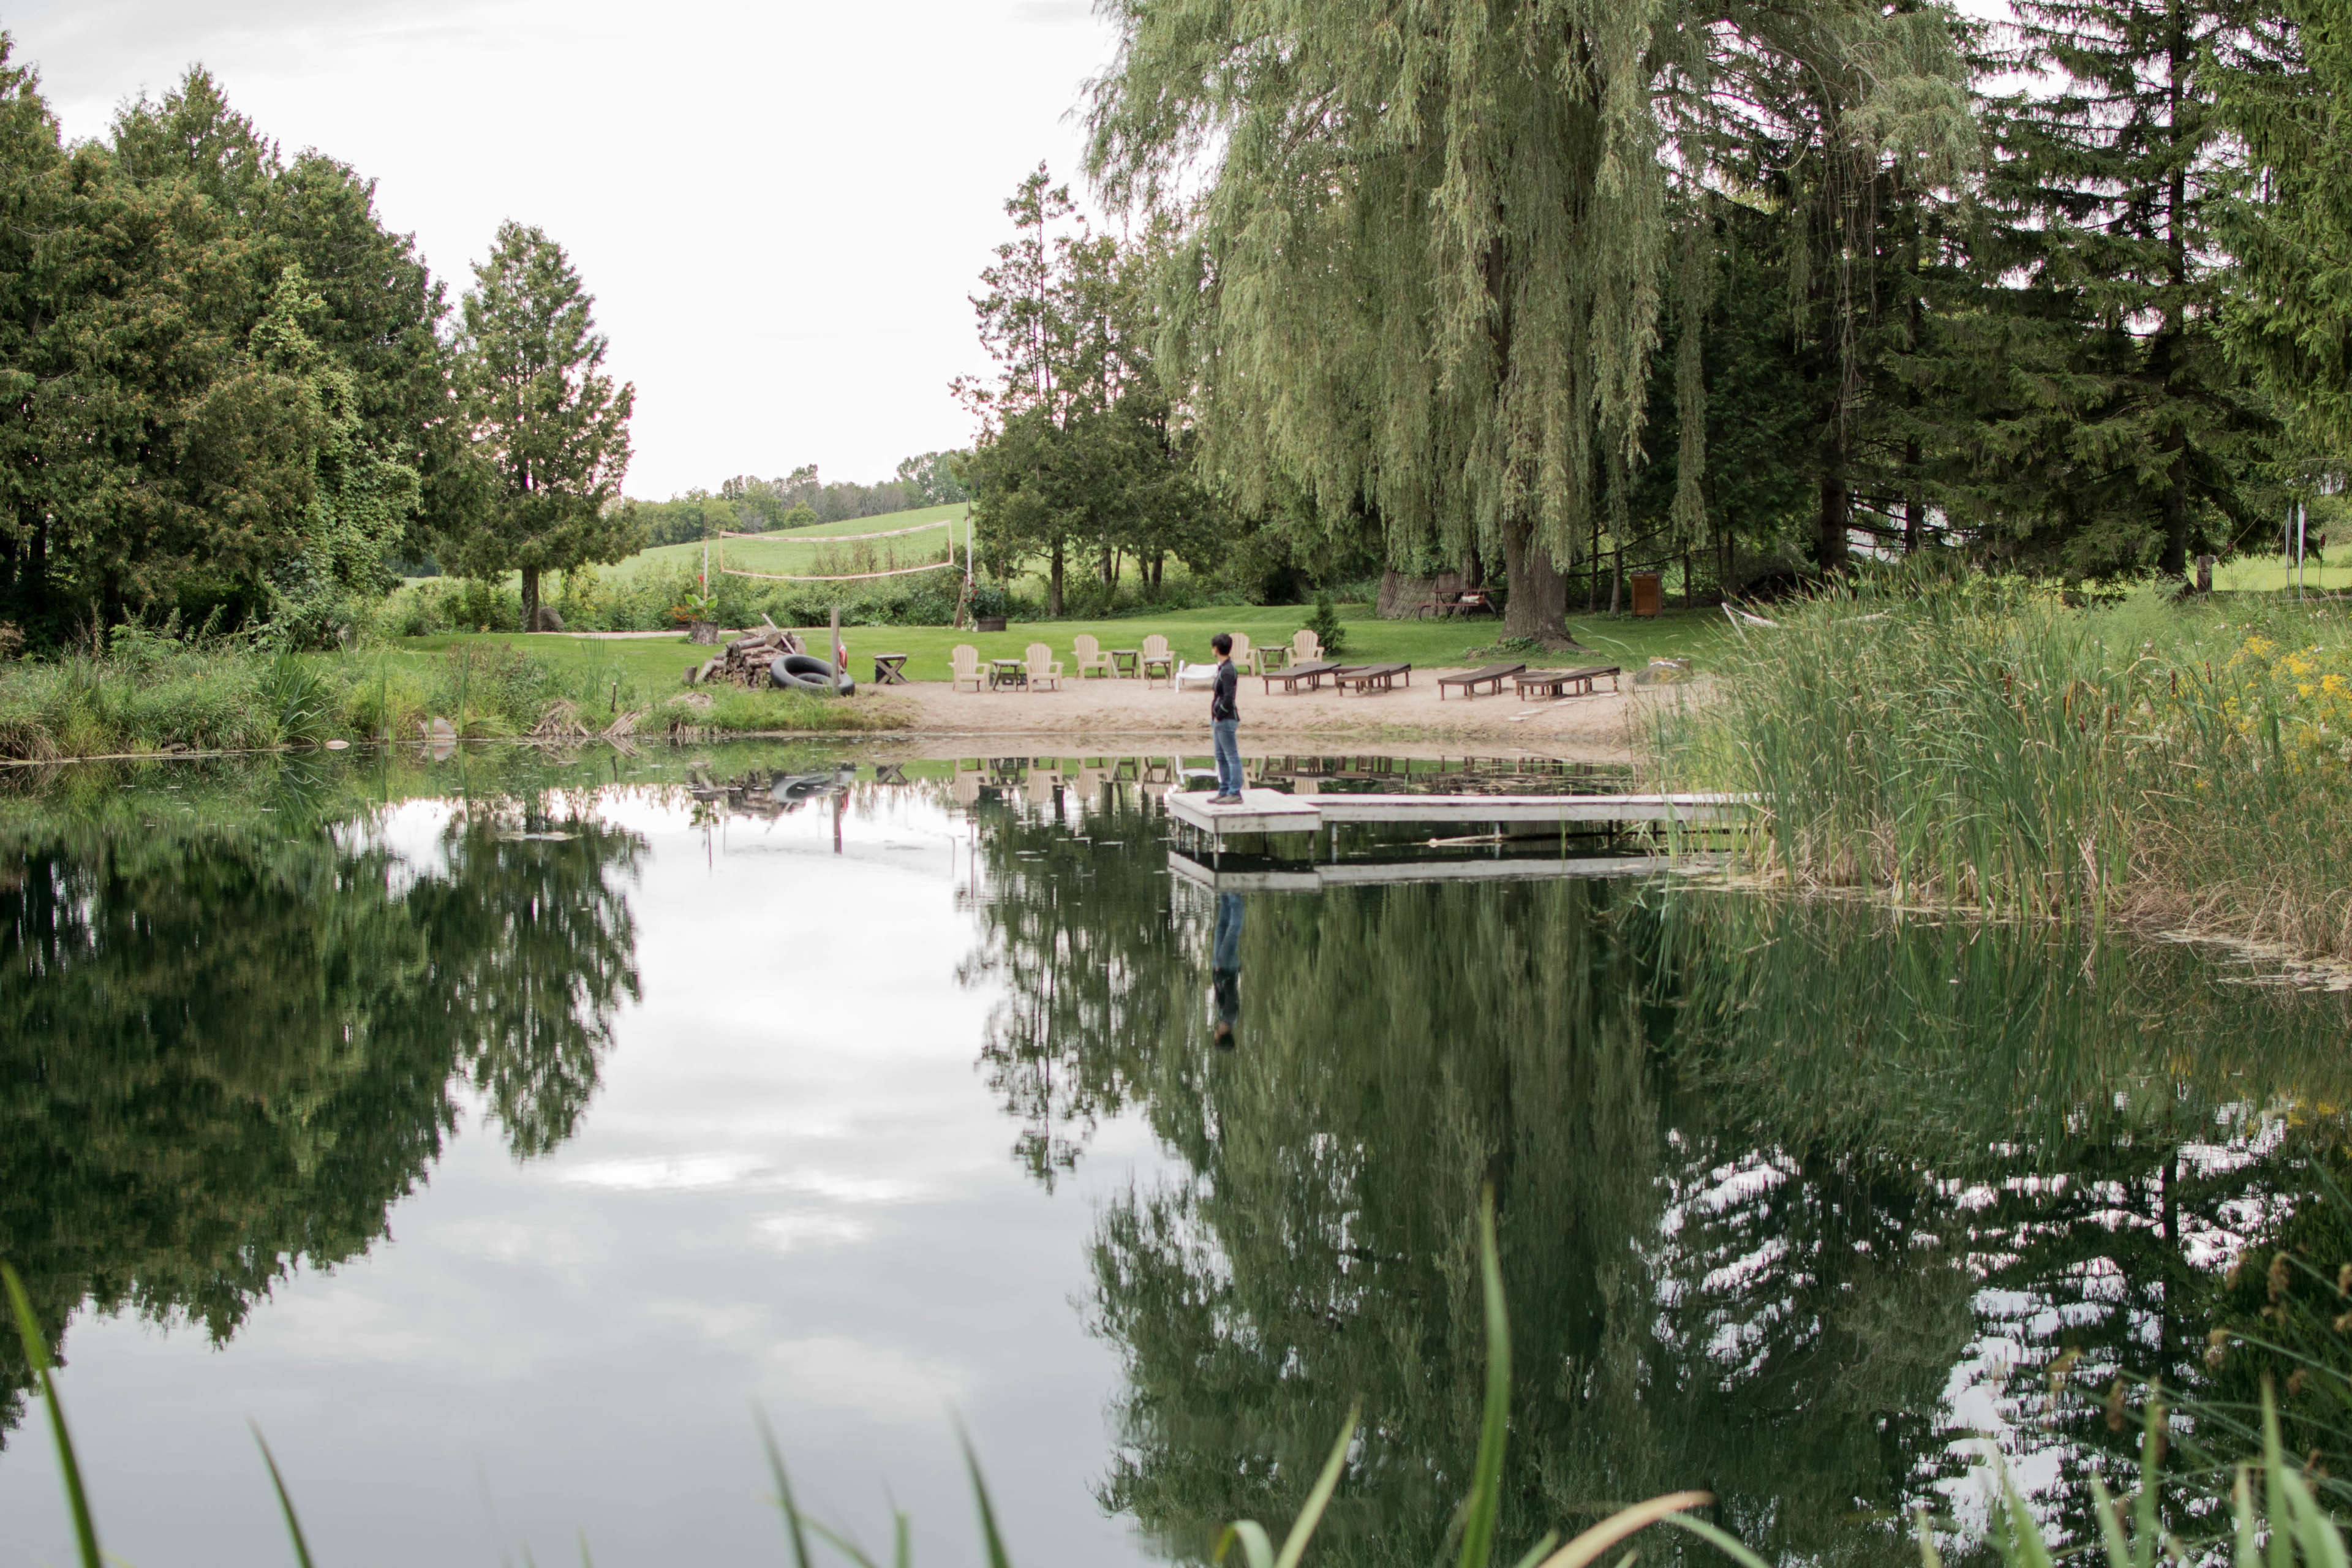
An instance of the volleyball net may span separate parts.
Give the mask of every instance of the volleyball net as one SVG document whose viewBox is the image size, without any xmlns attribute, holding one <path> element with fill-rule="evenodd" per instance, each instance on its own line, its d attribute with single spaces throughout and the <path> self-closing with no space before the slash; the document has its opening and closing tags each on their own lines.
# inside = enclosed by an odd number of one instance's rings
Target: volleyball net
<svg viewBox="0 0 2352 1568">
<path fill-rule="evenodd" d="M 717 570 L 724 574 L 751 579 L 793 583 L 835 583 L 878 579 L 944 570 L 957 570 L 952 529 L 959 519 L 948 518 L 899 529 L 852 535 L 828 535 L 797 538 L 774 533 L 760 534 L 721 531 L 719 539 L 808 545 L 820 548 L 899 538 L 942 529 L 950 530 L 943 559 L 917 565 L 845 574 L 801 574 L 761 572 L 726 565 L 723 543 Z M 970 538 L 967 534 L 967 559 L 962 567 L 969 575 Z"/>
</svg>

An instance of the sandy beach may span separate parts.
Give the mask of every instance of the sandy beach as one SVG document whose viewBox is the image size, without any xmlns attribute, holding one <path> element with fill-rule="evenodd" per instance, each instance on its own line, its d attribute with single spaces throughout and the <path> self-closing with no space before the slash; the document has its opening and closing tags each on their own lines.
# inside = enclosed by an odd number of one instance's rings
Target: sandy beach
<svg viewBox="0 0 2352 1568">
<path fill-rule="evenodd" d="M 1452 670 L 1414 669 L 1412 685 L 1377 695 L 1344 696 L 1333 690 L 1267 695 L 1255 679 L 1244 679 L 1241 699 L 1242 743 L 1253 752 L 1276 742 L 1346 742 L 1356 745 L 1453 742 L 1595 762 L 1627 762 L 1657 706 L 1696 700 L 1705 684 L 1626 689 L 1553 701 L 1521 701 L 1510 693 L 1465 700 L 1452 688 L 1441 700 L 1436 679 Z M 1192 735 L 1207 745 L 1208 694 L 1147 687 L 1136 679 L 1066 681 L 1060 691 L 959 691 L 939 681 L 862 692 L 860 700 L 902 710 L 910 725 L 902 737 L 1033 736 L 1055 738 L 1066 744 L 1145 738 L 1175 740 Z"/>
</svg>

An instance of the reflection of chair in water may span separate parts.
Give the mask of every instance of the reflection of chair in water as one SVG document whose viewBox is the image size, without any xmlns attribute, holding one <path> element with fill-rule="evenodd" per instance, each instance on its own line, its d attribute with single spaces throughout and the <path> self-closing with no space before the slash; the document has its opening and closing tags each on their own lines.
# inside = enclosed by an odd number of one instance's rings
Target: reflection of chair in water
<svg viewBox="0 0 2352 1568">
<path fill-rule="evenodd" d="M 1056 774 L 1045 766 L 1033 766 L 1026 781 L 1026 797 L 1033 805 L 1045 806 L 1052 805 L 1059 780 Z"/>
<path fill-rule="evenodd" d="M 1165 635 L 1152 634 L 1142 638 L 1140 657 L 1141 672 L 1148 687 L 1155 679 L 1164 679 L 1173 688 L 1175 678 L 1175 662 Z"/>
<path fill-rule="evenodd" d="M 1121 757 L 1111 760 L 1109 779 L 1115 783 L 1131 783 L 1139 781 L 1141 776 L 1141 762 L 1133 757 Z"/>
<path fill-rule="evenodd" d="M 1106 678 L 1115 678 L 1116 670 L 1110 655 L 1100 650 L 1098 640 L 1091 635 L 1080 634 L 1074 638 L 1074 661 L 1076 677 L 1083 681 L 1091 674 L 1098 673 Z"/>
<path fill-rule="evenodd" d="M 960 806 L 971 807 L 977 805 L 983 781 L 982 764 L 975 761 L 967 765 L 963 761 L 957 763 L 951 778 L 951 795 Z"/>
<path fill-rule="evenodd" d="M 970 681 L 975 693 L 980 690 L 985 679 L 976 647 L 971 645 L 957 645 L 951 651 L 951 690 L 960 690 L 965 682 Z"/>
</svg>

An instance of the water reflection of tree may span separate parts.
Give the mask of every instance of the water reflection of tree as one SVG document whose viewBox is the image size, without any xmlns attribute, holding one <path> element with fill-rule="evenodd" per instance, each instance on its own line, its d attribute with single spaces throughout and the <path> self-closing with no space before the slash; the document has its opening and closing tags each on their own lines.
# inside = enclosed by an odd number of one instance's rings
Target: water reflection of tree
<svg viewBox="0 0 2352 1568">
<path fill-rule="evenodd" d="M 570 1133 L 594 1089 L 614 1005 L 635 993 L 633 922 L 620 885 L 643 841 L 573 814 L 551 820 L 537 808 L 478 806 L 452 821 L 440 864 L 410 868 L 357 829 L 265 832 L 226 827 L 142 836 L 50 831 L 0 841 L 0 1254 L 18 1267 L 54 1335 L 79 1302 L 201 1322 L 216 1341 L 235 1331 L 257 1299 L 302 1261 L 320 1268 L 358 1256 L 385 1230 L 388 1206 L 422 1179 L 456 1121 L 455 1083 L 476 1085 L 519 1158 L 548 1150 Z M 0 1384 L 13 1425 L 26 1374 L 20 1353 L 0 1345 Z"/>
<path fill-rule="evenodd" d="M 1046 1184 L 1073 1164 L 1098 1121 L 1116 1112 L 1162 1058 L 1197 1038 L 1206 960 L 1196 921 L 1171 911 L 1169 879 L 1153 820 L 1142 804 L 1111 787 L 1093 801 L 1078 801 L 1066 790 L 1059 812 L 991 799 L 973 807 L 976 878 L 970 897 L 981 940 L 959 969 L 964 984 L 992 984 L 999 993 L 981 1053 L 990 1087 L 1021 1127 L 1016 1153 Z"/>
<path fill-rule="evenodd" d="M 1568 885 L 1394 889 L 1253 902 L 1242 950 L 1252 1005 L 1240 1053 L 1209 1053 L 1201 1022 L 1205 931 L 1172 931 L 1150 862 L 1111 868 L 1044 825 L 1006 818 L 982 835 L 992 889 L 984 960 L 1009 988 L 986 1054 L 1041 1174 L 1068 1163 L 1094 1116 L 1134 1100 L 1191 1174 L 1110 1208 L 1097 1240 L 1098 1326 L 1128 1358 L 1121 1450 L 1105 1489 L 1173 1553 L 1200 1552 L 1223 1519 L 1286 1514 L 1352 1399 L 1365 1398 L 1371 1435 L 1332 1519 L 1354 1559 L 1432 1557 L 1475 1446 L 1479 1342 L 1468 1230 L 1479 1181 L 1496 1179 L 1520 1375 L 1508 1521 L 1520 1541 L 1606 1502 L 1684 1484 L 1713 1487 L 1730 1522 L 1771 1555 L 1914 1561 L 1901 1521 L 1958 1477 L 1947 1389 L 1991 1341 L 2007 1340 L 2021 1371 L 1985 1394 L 2011 1449 L 2103 1443 L 2101 1396 L 2117 1373 L 2193 1378 L 2209 1305 L 2195 1258 L 2291 1180 L 2269 1109 L 2347 1100 L 2335 1056 L 2344 1008 L 2219 984 L 2206 958 L 1998 929 L 1891 925 L 1868 910 Z M 2082 1523 L 2076 1494 L 2049 1500 Z"/>
</svg>

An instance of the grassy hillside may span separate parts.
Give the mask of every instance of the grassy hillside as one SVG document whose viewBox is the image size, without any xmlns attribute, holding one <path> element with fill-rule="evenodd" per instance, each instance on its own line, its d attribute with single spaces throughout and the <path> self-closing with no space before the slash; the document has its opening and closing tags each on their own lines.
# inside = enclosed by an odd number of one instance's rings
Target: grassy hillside
<svg viewBox="0 0 2352 1568">
<path fill-rule="evenodd" d="M 969 535 L 969 503 L 956 503 L 822 524 L 776 533 L 755 540 L 712 541 L 714 562 L 723 542 L 727 563 L 752 571 L 807 572 L 811 560 L 820 549 L 841 550 L 838 538 L 892 531 L 951 519 L 957 526 L 891 541 L 874 541 L 877 548 L 897 544 L 903 554 L 929 548 L 951 536 L 960 557 Z M 650 566 L 667 571 L 682 565 L 698 569 L 704 546 L 698 542 L 652 547 L 603 570 L 616 575 Z"/>
</svg>

